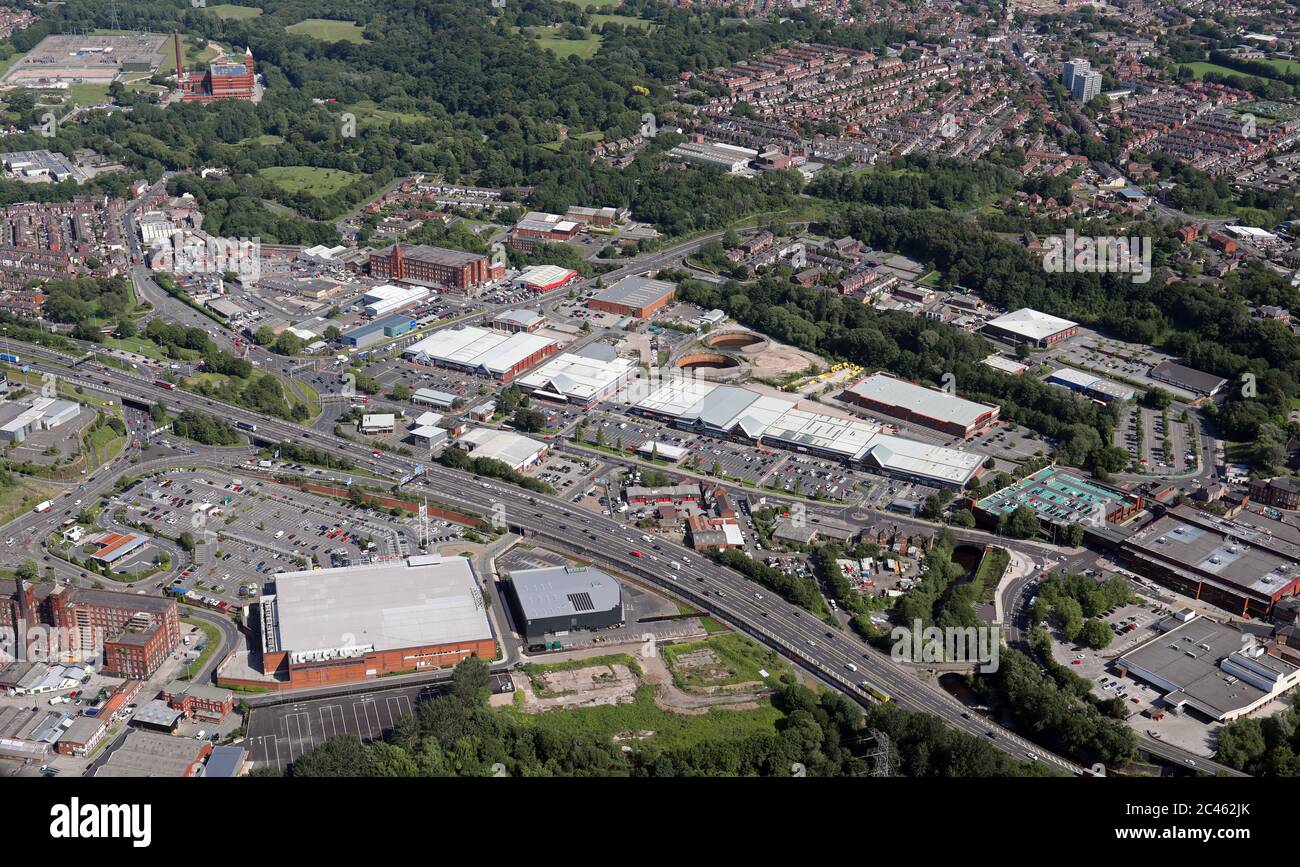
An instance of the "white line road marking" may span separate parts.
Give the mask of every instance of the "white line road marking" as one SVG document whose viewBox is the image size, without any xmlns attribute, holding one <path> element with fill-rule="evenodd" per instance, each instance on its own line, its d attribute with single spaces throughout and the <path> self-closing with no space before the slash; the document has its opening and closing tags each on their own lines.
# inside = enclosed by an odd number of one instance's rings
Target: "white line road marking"
<svg viewBox="0 0 1300 867">
<path fill-rule="evenodd" d="M 341 718 L 341 706 L 337 705 L 330 705 L 319 708 L 321 720 L 322 736 L 324 741 L 339 734 L 339 721 Z M 326 713 L 328 710 L 328 726 L 326 723 L 327 718 Z"/>
<path fill-rule="evenodd" d="M 306 723 L 308 735 L 306 739 L 310 740 L 310 716 L 304 712 L 287 715 L 285 719 L 286 736 L 289 740 L 290 752 L 290 761 L 294 760 L 295 746 L 297 750 L 297 755 L 301 757 L 310 747 L 303 747 L 303 723 Z M 297 733 L 296 744 L 294 735 L 290 733 L 289 726 L 290 719 L 293 721 L 293 726 Z"/>
<path fill-rule="evenodd" d="M 382 734 L 383 727 L 379 715 L 379 711 L 373 698 L 368 698 L 363 702 L 364 714 L 367 722 L 367 726 L 370 741 L 377 740 Z"/>
</svg>

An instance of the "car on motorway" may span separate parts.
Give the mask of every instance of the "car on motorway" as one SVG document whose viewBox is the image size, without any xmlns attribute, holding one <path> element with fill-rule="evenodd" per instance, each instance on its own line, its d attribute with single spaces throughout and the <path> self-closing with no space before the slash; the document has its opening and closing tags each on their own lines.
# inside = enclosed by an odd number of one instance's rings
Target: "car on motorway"
<svg viewBox="0 0 1300 867">
<path fill-rule="evenodd" d="M 638 550 L 632 550 L 628 553 L 633 557 L 638 558 L 642 558 L 643 556 L 642 552 Z"/>
</svg>

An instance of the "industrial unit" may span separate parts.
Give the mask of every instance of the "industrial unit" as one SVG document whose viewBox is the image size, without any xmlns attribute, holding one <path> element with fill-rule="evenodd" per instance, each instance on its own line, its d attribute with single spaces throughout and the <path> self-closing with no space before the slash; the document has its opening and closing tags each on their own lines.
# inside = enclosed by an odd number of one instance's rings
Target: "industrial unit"
<svg viewBox="0 0 1300 867">
<path fill-rule="evenodd" d="M 630 359 L 616 357 L 607 361 L 603 352 L 589 352 L 586 348 L 570 353 L 561 354 L 517 381 L 521 389 L 537 397 L 567 402 L 582 406 L 594 404 L 608 398 L 637 376 L 639 366 Z"/>
<path fill-rule="evenodd" d="M 991 320 L 983 326 L 983 331 L 996 339 L 1017 344 L 1022 343 L 1042 348 L 1053 345 L 1078 333 L 1078 324 L 1068 320 L 1028 308 L 1022 308 Z"/>
<path fill-rule="evenodd" d="M 1214 396 L 1227 384 L 1227 380 L 1221 377 L 1200 371 L 1172 361 L 1164 361 L 1151 369 L 1150 375 L 1152 379 L 1169 384 L 1200 397 Z"/>
<path fill-rule="evenodd" d="M 1134 396 L 1134 391 L 1131 387 L 1099 377 L 1093 374 L 1067 367 L 1062 367 L 1050 373 L 1044 381 L 1076 391 L 1090 398 L 1101 402 L 1122 401 L 1131 400 Z"/>
<path fill-rule="evenodd" d="M 75 419 L 79 415 L 81 407 L 77 402 L 46 397 L 37 397 L 28 405 L 16 403 L 6 405 L 0 409 L 0 441 L 19 443 L 24 442 L 29 435 L 40 430 L 50 430 Z"/>
<path fill-rule="evenodd" d="M 375 318 L 399 311 L 417 303 L 429 297 L 430 293 L 429 289 L 421 286 L 399 286 L 391 284 L 384 284 L 365 291 L 362 299 L 364 316 Z"/>
<path fill-rule="evenodd" d="M 845 391 L 842 397 L 867 409 L 927 428 L 963 438 L 968 438 L 994 424 L 998 417 L 1000 407 L 976 403 L 948 393 L 899 379 L 882 372 L 877 372 L 860 380 Z"/>
<path fill-rule="evenodd" d="M 552 265 L 537 265 L 526 268 L 511 281 L 515 286 L 537 292 L 546 292 L 565 285 L 578 277 L 577 273 L 571 270 Z"/>
<path fill-rule="evenodd" d="M 351 329 L 340 336 L 341 342 L 345 345 L 356 348 L 364 348 L 408 332 L 416 326 L 418 320 L 404 313 L 393 313 L 391 314 Z"/>
<path fill-rule="evenodd" d="M 1268 618 L 1279 601 L 1300 591 L 1300 546 L 1288 525 L 1253 515 L 1249 522 L 1218 517 L 1186 506 L 1177 506 L 1124 541 L 1119 552 L 1131 570 L 1195 599 L 1210 603 L 1242 617 Z"/>
<path fill-rule="evenodd" d="M 497 654 L 483 597 L 467 558 L 430 554 L 372 565 L 279 574 L 276 578 L 275 593 L 260 599 L 263 670 L 284 688 L 359 681 L 390 674 L 450 667 L 471 655 L 490 661 Z"/>
<path fill-rule="evenodd" d="M 507 333 L 470 326 L 462 328 L 438 331 L 409 346 L 402 355 L 411 362 L 450 368 L 489 377 L 509 383 L 519 374 L 556 353 L 559 348 L 558 342 L 549 338 L 525 332 Z"/>
<path fill-rule="evenodd" d="M 1192 614 L 1186 621 L 1170 618 L 1159 624 L 1160 634 L 1118 658 L 1114 664 L 1120 674 L 1141 680 L 1163 691 L 1160 703 L 1175 713 L 1192 710 L 1212 721 L 1229 722 L 1250 713 L 1300 685 L 1300 667 L 1282 658 L 1275 642 L 1261 639 L 1255 631 L 1247 632 L 1236 625 Z"/>
<path fill-rule="evenodd" d="M 861 419 L 833 416 L 819 410 L 803 409 L 796 401 L 743 388 L 683 377 L 669 380 L 636 403 L 631 409 L 647 416 L 671 422 L 678 427 L 713 436 L 783 447 L 797 452 L 858 464 L 895 477 L 959 490 L 982 471 L 983 458 L 976 453 L 925 444 L 887 433 L 881 426 Z"/>
<path fill-rule="evenodd" d="M 596 294 L 586 302 L 588 307 L 594 310 L 645 319 L 669 303 L 675 296 L 676 286 L 669 282 L 638 276 L 624 278 Z"/>
<path fill-rule="evenodd" d="M 621 587 L 613 577 L 594 567 L 564 566 L 510 572 L 509 590 L 516 624 L 529 642 L 538 642 L 550 635 L 562 635 L 575 630 L 595 630 L 623 624 L 624 615 Z"/>
<path fill-rule="evenodd" d="M 485 458 L 501 461 L 515 471 L 519 471 L 541 460 L 549 450 L 549 446 L 516 433 L 488 428 L 476 428 L 467 432 L 455 441 L 456 446 L 471 453 L 474 458 Z"/>
</svg>

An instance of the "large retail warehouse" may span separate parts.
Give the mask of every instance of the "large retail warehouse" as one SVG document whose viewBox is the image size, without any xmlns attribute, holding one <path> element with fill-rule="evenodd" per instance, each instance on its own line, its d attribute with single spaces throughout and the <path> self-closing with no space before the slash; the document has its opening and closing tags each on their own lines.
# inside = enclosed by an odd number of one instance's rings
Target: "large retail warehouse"
<svg viewBox="0 0 1300 867">
<path fill-rule="evenodd" d="M 282 687 L 301 687 L 359 681 L 391 674 L 451 667 L 472 654 L 488 661 L 496 656 L 496 644 L 488 621 L 484 600 L 467 559 L 432 554 L 374 565 L 279 574 L 275 580 L 276 593 L 261 598 L 262 657 L 264 673 L 277 679 Z"/>
<path fill-rule="evenodd" d="M 895 435 L 887 428 L 866 420 L 829 414 L 812 404 L 737 386 L 716 384 L 685 377 L 668 380 L 633 405 L 634 411 L 702 434 L 774 446 L 847 463 L 858 464 L 896 478 L 960 490 L 981 471 L 984 458 L 976 453 L 923 443 Z"/>
</svg>

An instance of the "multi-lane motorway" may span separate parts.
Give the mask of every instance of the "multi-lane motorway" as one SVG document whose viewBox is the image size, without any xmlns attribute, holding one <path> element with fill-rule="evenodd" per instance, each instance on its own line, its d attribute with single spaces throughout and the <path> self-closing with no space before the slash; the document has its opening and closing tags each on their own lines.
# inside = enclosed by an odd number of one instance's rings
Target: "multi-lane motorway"
<svg viewBox="0 0 1300 867">
<path fill-rule="evenodd" d="M 560 500 L 433 465 L 409 491 L 490 514 L 498 504 L 504 507 L 507 522 L 513 530 L 660 585 L 763 641 L 825 681 L 865 704 L 872 700 L 858 685 L 865 679 L 890 695 L 902 706 L 936 715 L 952 726 L 982 739 L 1021 759 L 1030 754 L 1062 771 L 1081 774 L 1080 767 L 969 711 L 953 697 L 844 630 L 834 629 L 735 573 L 676 545 L 661 541 L 658 550 L 645 550 L 632 532 L 614 519 L 573 510 Z M 38 371 L 55 373 L 72 384 L 124 398 L 166 401 L 169 406 L 213 412 L 229 420 L 255 423 L 262 438 L 306 444 L 349 459 L 358 466 L 393 479 L 411 471 L 409 462 L 385 455 L 375 456 L 368 447 L 209 398 L 163 388 L 142 377 L 117 370 L 109 377 L 90 369 L 70 368 L 74 359 L 53 350 L 25 346 L 26 360 Z M 676 560 L 682 569 L 669 569 L 668 560 Z"/>
</svg>

